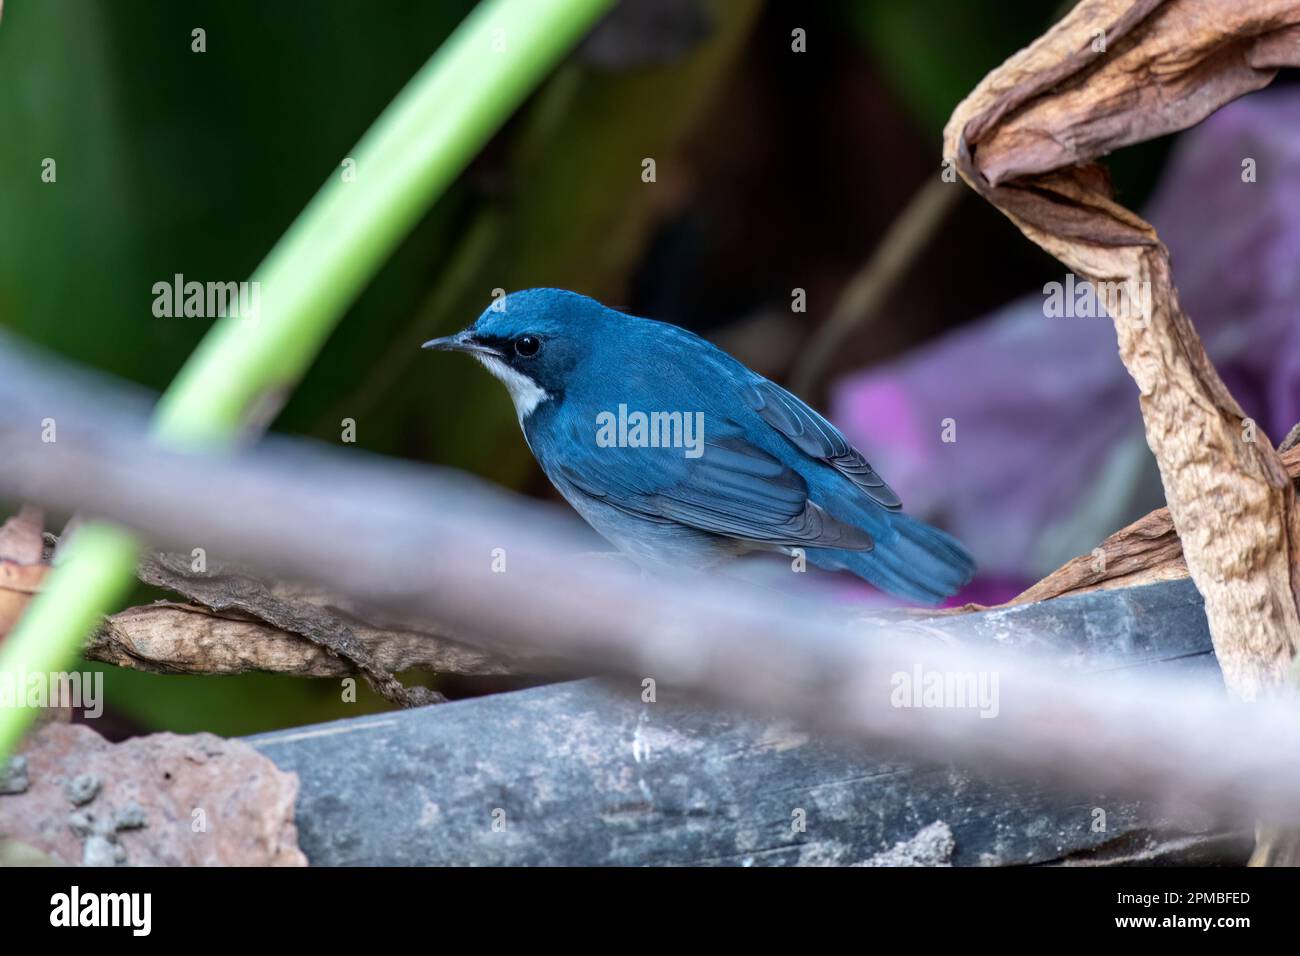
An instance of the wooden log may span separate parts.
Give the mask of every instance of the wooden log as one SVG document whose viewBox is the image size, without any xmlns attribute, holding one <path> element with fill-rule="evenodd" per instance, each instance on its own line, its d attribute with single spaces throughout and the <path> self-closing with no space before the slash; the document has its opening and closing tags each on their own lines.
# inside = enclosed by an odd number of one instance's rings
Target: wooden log
<svg viewBox="0 0 1300 956">
<path fill-rule="evenodd" d="M 302 781 L 296 816 L 301 845 L 313 865 L 359 864 L 613 865 L 987 865 L 1245 860 L 1250 840 L 1209 820 L 1169 824 L 1166 812 L 1103 794 L 1058 794 L 1044 787 L 990 780 L 951 766 L 913 766 L 903 760 L 846 752 L 786 725 L 676 706 L 662 688 L 655 703 L 642 702 L 642 687 L 632 682 L 587 680 L 252 737 L 249 742 Z M 1179 673 L 1185 680 L 1221 683 L 1200 599 L 1189 580 L 1096 592 L 1037 604 L 965 615 L 908 620 L 946 638 L 975 625 L 975 643 L 1030 642 L 1068 669 Z"/>
</svg>

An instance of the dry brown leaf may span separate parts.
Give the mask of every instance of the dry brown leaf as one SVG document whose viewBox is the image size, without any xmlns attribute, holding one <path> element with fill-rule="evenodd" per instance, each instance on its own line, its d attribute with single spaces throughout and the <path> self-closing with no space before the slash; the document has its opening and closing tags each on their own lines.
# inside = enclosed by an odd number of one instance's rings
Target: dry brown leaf
<svg viewBox="0 0 1300 956">
<path fill-rule="evenodd" d="M 516 672 L 512 663 L 440 636 L 369 621 L 340 596 L 320 592 L 286 581 L 272 581 L 237 566 L 209 562 L 200 570 L 195 570 L 188 555 L 154 553 L 142 557 L 137 573 L 142 581 L 177 593 L 216 614 L 208 619 L 178 619 L 173 611 L 154 612 L 144 609 L 108 621 L 105 632 L 92 641 L 92 654 L 129 659 L 149 670 L 149 662 L 168 670 L 172 661 L 180 668 L 205 661 L 217 667 L 238 667 L 241 656 L 296 672 L 326 671 L 321 656 L 308 650 L 312 646 L 344 665 L 343 673 L 360 673 L 377 693 L 404 707 L 445 701 L 442 694 L 421 686 L 404 687 L 394 672 L 408 667 L 426 667 L 446 673 L 492 675 Z M 241 649 L 233 644 L 241 637 L 268 637 L 266 647 Z M 158 626 L 164 616 L 182 629 L 168 636 Z M 268 628 L 247 630 L 230 623 L 241 620 L 259 622 Z M 297 647 L 286 636 L 295 636 L 308 647 Z"/>
<path fill-rule="evenodd" d="M 300 634 L 274 627 L 249 615 L 221 613 L 191 604 L 159 602 L 152 605 L 131 608 L 108 617 L 84 650 L 85 657 L 119 666 L 152 672 L 227 675 L 255 671 L 274 672 L 306 677 L 334 677 L 358 673 L 354 664 Z M 511 673 L 505 664 L 477 650 L 420 633 L 383 629 L 355 619 L 350 625 L 355 639 L 365 648 L 374 664 L 390 673 L 417 668 L 464 675 L 497 675 Z M 310 604 L 304 595 L 298 600 Z"/>
<path fill-rule="evenodd" d="M 955 111 L 945 130 L 945 156 L 968 183 L 1009 217 L 1032 240 L 1092 283 L 1115 283 L 1144 308 L 1113 310 L 1121 358 L 1138 386 L 1147 439 L 1156 459 L 1186 565 L 1202 596 L 1218 661 L 1230 692 L 1248 701 L 1287 684 L 1300 644 L 1300 518 L 1291 481 L 1265 435 L 1247 436 L 1243 413 L 1214 369 L 1174 290 L 1169 254 L 1150 225 L 1112 200 L 1107 181 L 1091 162 L 1116 148 L 1187 128 L 1235 98 L 1269 84 L 1280 66 L 1300 65 L 1300 2 L 1282 0 L 1084 0 L 1041 38 L 990 74 Z M 1300 862 L 1300 834 L 1261 825 L 1254 863 Z M 1125 545 L 1168 566 L 1168 546 L 1150 526 L 1131 530 Z"/>
<path fill-rule="evenodd" d="M 1150 225 L 1111 200 L 1105 177 L 1088 162 L 1115 148 L 1187 127 L 1232 99 L 1268 83 L 1281 63 L 1300 63 L 1300 5 L 1291 1 L 1242 4 L 1228 0 L 1085 0 L 1038 41 L 996 70 L 958 107 L 945 132 L 945 154 L 967 182 L 1011 218 L 1027 236 L 1089 281 L 1120 283 L 1137 302 L 1144 287 L 1150 289 L 1148 316 L 1125 311 L 1115 317 L 1121 357 L 1139 387 L 1144 422 L 1191 575 L 1202 593 L 1221 668 L 1232 692 L 1248 700 L 1283 682 L 1300 643 L 1300 522 L 1290 481 L 1266 437 L 1243 441 L 1243 413 L 1214 370 L 1173 288 L 1168 253 Z"/>
</svg>

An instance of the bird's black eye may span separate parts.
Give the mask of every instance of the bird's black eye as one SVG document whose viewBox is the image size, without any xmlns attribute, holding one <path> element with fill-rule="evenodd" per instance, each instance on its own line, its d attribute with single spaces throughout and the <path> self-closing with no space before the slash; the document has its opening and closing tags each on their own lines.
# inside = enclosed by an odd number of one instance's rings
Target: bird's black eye
<svg viewBox="0 0 1300 956">
<path fill-rule="evenodd" d="M 526 335 L 517 339 L 514 344 L 515 351 L 522 357 L 532 357 L 539 351 L 541 344 L 540 339 L 534 336 Z"/>
</svg>

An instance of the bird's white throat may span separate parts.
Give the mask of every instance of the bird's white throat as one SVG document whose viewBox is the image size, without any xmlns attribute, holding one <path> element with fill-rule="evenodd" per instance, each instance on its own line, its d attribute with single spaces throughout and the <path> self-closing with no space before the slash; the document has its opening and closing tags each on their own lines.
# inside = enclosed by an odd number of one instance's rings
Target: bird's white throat
<svg viewBox="0 0 1300 956">
<path fill-rule="evenodd" d="M 521 423 L 532 413 L 541 402 L 548 400 L 551 396 L 532 379 L 512 368 L 494 356 L 473 352 L 475 358 L 491 373 L 505 385 L 512 399 Z"/>
</svg>

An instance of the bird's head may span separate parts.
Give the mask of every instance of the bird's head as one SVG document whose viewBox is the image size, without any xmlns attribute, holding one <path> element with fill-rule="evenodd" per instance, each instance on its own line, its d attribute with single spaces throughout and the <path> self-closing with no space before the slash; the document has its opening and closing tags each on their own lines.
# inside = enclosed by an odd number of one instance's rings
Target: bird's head
<svg viewBox="0 0 1300 956">
<path fill-rule="evenodd" d="M 587 297 L 563 290 L 542 288 L 513 292 L 490 305 L 469 328 L 450 336 L 425 342 L 422 348 L 470 353 L 507 386 L 522 421 L 541 403 L 562 396 L 570 376 L 582 363 L 595 353 L 605 324 L 620 314 Z"/>
</svg>

